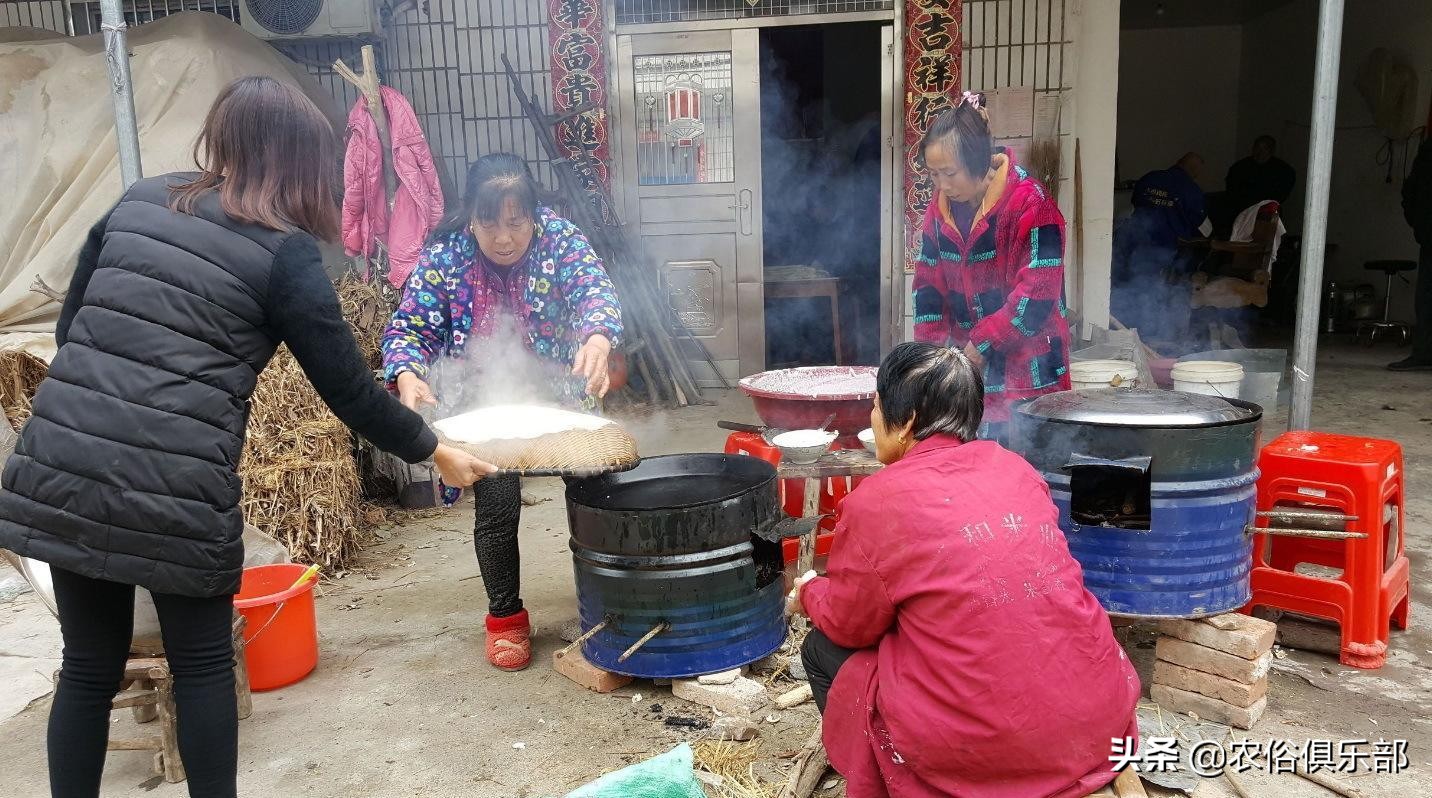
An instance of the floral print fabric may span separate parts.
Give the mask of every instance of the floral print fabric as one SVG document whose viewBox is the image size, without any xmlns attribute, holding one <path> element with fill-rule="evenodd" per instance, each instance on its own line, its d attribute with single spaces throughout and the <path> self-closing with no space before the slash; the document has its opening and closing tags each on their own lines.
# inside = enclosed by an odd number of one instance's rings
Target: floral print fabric
<svg viewBox="0 0 1432 798">
<path fill-rule="evenodd" d="M 391 385 L 406 370 L 426 379 L 433 365 L 442 357 L 482 358 L 491 347 L 468 346 L 469 342 L 495 338 L 506 328 L 513 329 L 531 354 L 551 370 L 552 399 L 567 406 L 594 406 L 585 394 L 584 381 L 569 374 L 577 350 L 594 334 L 603 334 L 616 346 L 623 331 L 620 308 L 613 283 L 586 237 L 569 221 L 543 207 L 537 222 L 540 230 L 525 259 L 504 276 L 482 256 L 469 230 L 438 235 L 424 250 L 383 340 L 385 376 Z M 502 375 L 500 364 L 482 364 L 488 374 Z"/>
</svg>

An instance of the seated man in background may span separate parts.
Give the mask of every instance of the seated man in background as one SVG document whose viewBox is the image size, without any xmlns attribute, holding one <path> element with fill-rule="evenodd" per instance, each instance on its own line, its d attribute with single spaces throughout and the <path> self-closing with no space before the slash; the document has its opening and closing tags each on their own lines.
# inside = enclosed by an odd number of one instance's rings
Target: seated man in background
<svg viewBox="0 0 1432 798">
<path fill-rule="evenodd" d="M 1188 293 L 1174 285 L 1192 269 L 1193 264 L 1184 265 L 1179 250 L 1180 242 L 1206 236 L 1211 230 L 1205 213 L 1204 194 L 1197 181 L 1204 168 L 1204 159 L 1191 151 L 1170 168 L 1147 173 L 1137 182 L 1132 200 L 1134 211 L 1117 229 L 1115 235 L 1111 306 L 1114 316 L 1127 326 L 1142 329 L 1145 339 L 1158 339 L 1165 330 L 1170 300 Z"/>
<path fill-rule="evenodd" d="M 1251 154 L 1231 166 L 1225 178 L 1225 190 L 1234 216 L 1256 203 L 1266 200 L 1276 201 L 1281 205 L 1286 204 L 1296 182 L 1296 173 L 1293 167 L 1286 162 L 1276 157 L 1276 141 L 1272 136 L 1262 135 L 1255 140 Z"/>
</svg>

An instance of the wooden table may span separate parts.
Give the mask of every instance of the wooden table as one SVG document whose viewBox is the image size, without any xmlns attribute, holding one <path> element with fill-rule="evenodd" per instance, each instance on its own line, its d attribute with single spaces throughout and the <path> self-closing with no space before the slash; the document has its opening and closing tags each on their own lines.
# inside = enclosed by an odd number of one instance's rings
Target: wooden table
<svg viewBox="0 0 1432 798">
<path fill-rule="evenodd" d="M 861 477 L 873 475 L 884 467 L 873 454 L 862 448 L 853 450 L 836 450 L 828 452 L 813 464 L 799 465 L 782 462 L 777 469 L 779 479 L 804 479 L 804 499 L 802 517 L 814 517 L 820 514 L 819 505 L 821 488 L 824 480 L 832 478 Z M 813 569 L 817 536 L 819 533 L 819 524 L 812 531 L 801 536 L 796 571 L 797 577 Z"/>
<path fill-rule="evenodd" d="M 845 360 L 839 308 L 840 279 L 833 277 L 815 277 L 789 280 L 764 280 L 764 295 L 766 299 L 784 299 L 825 298 L 830 302 L 833 336 L 833 354 L 836 365 L 845 365 Z"/>
</svg>

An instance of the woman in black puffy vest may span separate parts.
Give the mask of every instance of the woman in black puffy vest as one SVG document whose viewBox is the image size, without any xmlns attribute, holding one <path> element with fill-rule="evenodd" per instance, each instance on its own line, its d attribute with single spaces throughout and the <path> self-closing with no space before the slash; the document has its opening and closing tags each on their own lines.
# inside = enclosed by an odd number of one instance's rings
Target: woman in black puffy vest
<svg viewBox="0 0 1432 798">
<path fill-rule="evenodd" d="M 83 246 L 56 330 L 59 351 L 33 401 L 33 414 L 4 473 L 0 504 L 0 547 L 51 564 L 65 651 L 47 730 L 52 795 L 91 798 L 99 794 L 112 699 L 119 688 L 131 639 L 134 585 L 152 591 L 175 684 L 179 745 L 191 795 L 217 798 L 236 795 L 237 729 L 230 627 L 243 561 L 240 463 L 250 395 L 278 345 L 286 343 L 334 414 L 375 445 L 412 463 L 433 459 L 447 484 L 470 485 L 492 467 L 438 442 L 420 418 L 376 384 L 339 310 L 336 292 L 323 270 L 317 239 L 334 240 L 338 231 L 336 142 L 329 122 L 301 91 L 269 78 L 249 76 L 226 87 L 210 110 L 196 149 L 201 171 L 140 180 L 92 230 Z"/>
</svg>

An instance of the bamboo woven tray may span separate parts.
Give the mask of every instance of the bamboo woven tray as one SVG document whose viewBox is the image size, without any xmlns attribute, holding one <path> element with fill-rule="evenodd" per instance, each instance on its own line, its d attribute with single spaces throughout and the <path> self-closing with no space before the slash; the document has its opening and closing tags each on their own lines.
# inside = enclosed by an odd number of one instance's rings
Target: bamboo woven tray
<svg viewBox="0 0 1432 798">
<path fill-rule="evenodd" d="M 635 440 L 617 424 L 606 420 L 594 429 L 575 428 L 529 437 L 494 438 L 478 441 L 458 440 L 445 432 L 444 427 L 459 417 L 435 422 L 434 428 L 442 442 L 471 454 L 507 472 L 520 472 L 532 476 L 555 475 L 585 476 L 630 468 L 640 460 Z M 583 414 L 570 412 L 576 422 L 591 420 Z"/>
</svg>

